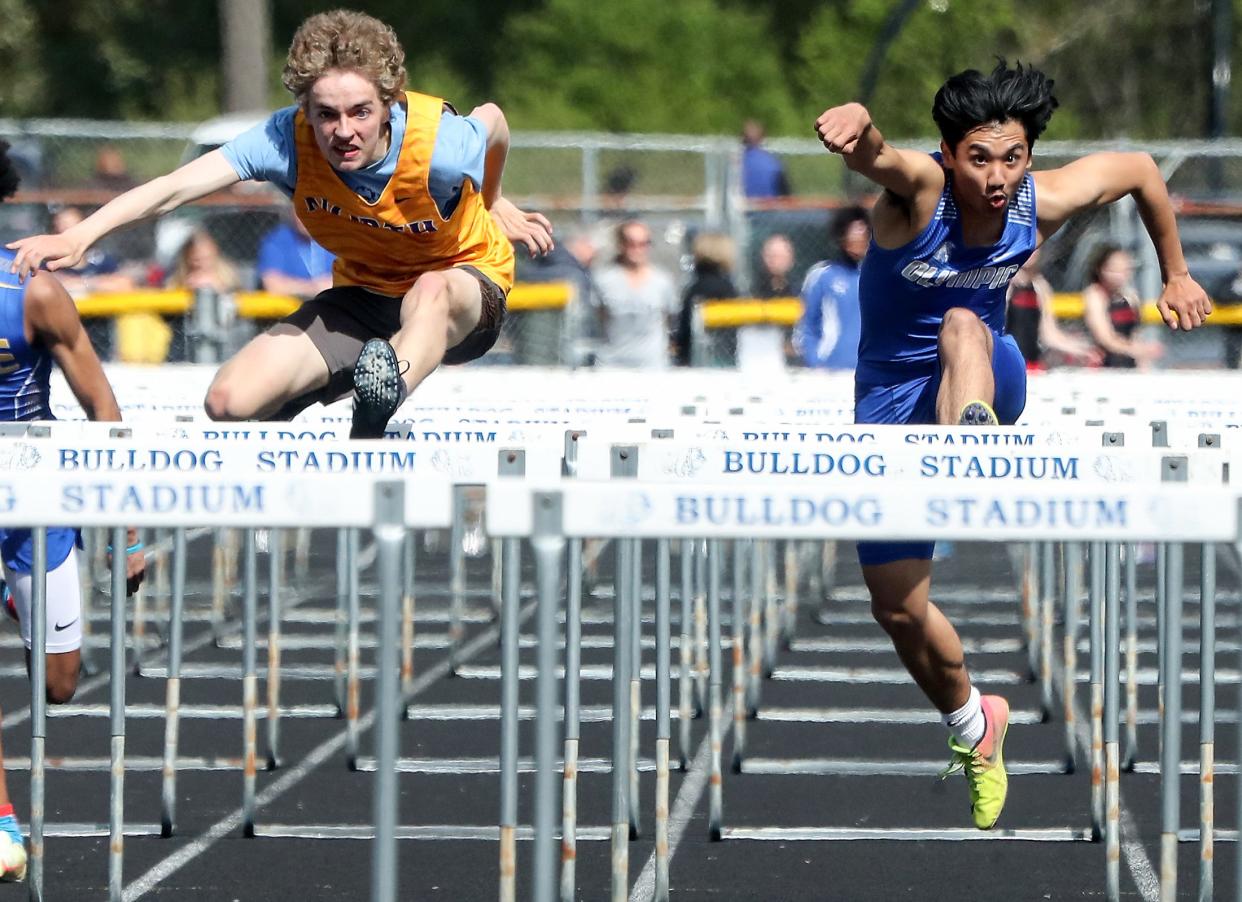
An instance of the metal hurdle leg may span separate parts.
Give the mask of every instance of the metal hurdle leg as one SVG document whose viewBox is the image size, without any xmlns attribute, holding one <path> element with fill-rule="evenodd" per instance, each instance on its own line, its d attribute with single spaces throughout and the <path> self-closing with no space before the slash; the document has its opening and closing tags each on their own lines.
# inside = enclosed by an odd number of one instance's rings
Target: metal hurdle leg
<svg viewBox="0 0 1242 902">
<path fill-rule="evenodd" d="M 616 563 L 614 601 L 613 730 L 611 869 L 611 902 L 628 902 L 629 793 L 629 668 L 632 656 L 628 640 L 630 633 L 629 619 L 633 613 L 628 602 L 629 594 L 628 583 L 632 577 L 631 557 L 633 548 L 628 541 L 616 541 Z"/>
<path fill-rule="evenodd" d="M 378 580 L 375 739 L 376 771 L 373 806 L 375 825 L 375 836 L 372 859 L 372 902 L 396 902 L 398 897 L 396 828 L 398 816 L 398 791 L 396 765 L 399 748 L 398 722 L 403 705 L 398 675 L 399 657 L 397 647 L 398 615 L 398 599 L 402 591 L 401 581 L 404 507 L 404 487 L 401 482 L 376 485 L 376 523 L 374 534 L 377 547 Z"/>
<path fill-rule="evenodd" d="M 732 559 L 733 565 L 731 618 L 732 636 L 733 723 L 734 729 L 732 771 L 740 774 L 745 753 L 747 672 L 745 653 L 745 626 L 746 622 L 744 602 L 745 568 L 745 541 L 736 539 L 732 544 Z"/>
<path fill-rule="evenodd" d="M 763 574 L 761 542 L 755 540 L 750 545 L 750 590 L 748 610 L 749 630 L 749 667 L 747 687 L 746 716 L 755 717 L 758 709 L 763 671 L 763 648 L 762 607 Z"/>
<path fill-rule="evenodd" d="M 499 616 L 501 606 L 503 563 L 503 540 L 499 539 L 491 539 L 492 583 L 491 599 L 494 615 Z"/>
<path fill-rule="evenodd" d="M 516 841 L 518 776 L 519 628 L 519 613 L 521 565 L 519 539 L 504 539 L 504 578 L 501 619 L 501 699 L 499 893 L 500 902 L 516 902 Z M 617 711 L 616 720 L 625 724 L 628 720 Z"/>
<path fill-rule="evenodd" d="M 1155 591 L 1157 631 L 1157 673 L 1156 694 L 1158 723 L 1163 724 L 1165 713 L 1165 684 L 1167 645 L 1167 626 L 1168 546 L 1161 542 L 1157 547 Z M 1161 728 L 1157 733 L 1157 760 L 1161 760 L 1163 753 L 1164 732 Z"/>
<path fill-rule="evenodd" d="M 763 581 L 765 602 L 764 611 L 765 626 L 764 663 L 763 678 L 770 678 L 775 668 L 780 636 L 781 608 L 777 593 L 776 547 L 774 541 L 762 541 L 763 551 L 761 557 L 763 564 Z"/>
<path fill-rule="evenodd" d="M 1202 547 L 1201 580 L 1200 667 L 1200 706 L 1199 715 L 1200 737 L 1200 852 L 1199 899 L 1203 902 L 1210 902 L 1214 893 L 1214 763 L 1215 714 L 1216 572 L 1215 545 L 1205 543 Z"/>
<path fill-rule="evenodd" d="M 657 728 L 656 757 L 655 850 L 655 902 L 667 902 L 669 894 L 669 775 L 671 720 L 670 714 L 671 694 L 670 678 L 671 654 L 670 595 L 670 549 L 668 540 L 657 540 L 656 606 L 656 663 L 657 685 L 656 724 Z"/>
<path fill-rule="evenodd" d="M 456 675 L 460 646 L 464 638 L 465 590 L 465 553 L 463 548 L 464 518 L 466 509 L 464 487 L 453 486 L 453 521 L 450 531 L 449 564 L 450 570 L 450 617 L 448 630 L 449 646 L 449 674 Z"/>
<path fill-rule="evenodd" d="M 561 534 L 562 526 L 560 495 L 552 493 L 539 493 L 534 496 L 534 533 L 532 541 L 536 565 L 537 591 L 537 611 L 536 624 L 537 646 L 535 764 L 536 768 L 534 825 L 533 899 L 537 902 L 553 902 L 555 887 L 555 829 L 556 789 L 555 756 L 557 730 L 556 703 L 556 650 L 561 568 L 565 540 Z"/>
<path fill-rule="evenodd" d="M 796 632 L 799 584 L 799 566 L 798 543 L 794 540 L 786 540 L 783 544 L 784 574 L 784 598 L 781 633 L 783 645 L 787 650 Z"/>
<path fill-rule="evenodd" d="M 1181 693 L 1183 562 L 1184 548 L 1179 542 L 1168 545 L 1166 568 L 1167 585 L 1165 590 L 1166 606 L 1165 617 L 1166 647 L 1164 659 L 1164 684 L 1165 708 L 1161 731 L 1163 738 L 1161 754 L 1162 827 L 1161 840 L 1160 902 L 1175 902 L 1177 885 L 1177 851 L 1180 825 L 1179 810 L 1180 801 Z"/>
<path fill-rule="evenodd" d="M 360 644 L 360 576 L 358 572 L 359 542 L 359 533 L 357 529 L 349 529 L 347 546 L 348 576 L 348 618 L 346 668 L 346 725 L 347 729 L 346 764 L 349 770 L 356 770 L 359 751 L 359 735 L 358 724 L 361 702 L 360 695 L 361 691 L 359 670 Z"/>
<path fill-rule="evenodd" d="M 213 580 L 211 622 L 215 643 L 219 645 L 223 632 L 229 586 L 227 540 L 230 531 L 222 528 L 214 531 L 215 541 L 212 556 L 212 570 Z"/>
<path fill-rule="evenodd" d="M 1103 615 L 1105 584 L 1104 542 L 1095 541 L 1090 544 L 1090 591 L 1089 595 L 1090 613 L 1088 624 L 1089 636 L 1091 696 L 1091 816 L 1093 841 L 1098 841 L 1103 837 L 1104 799 L 1103 773 L 1104 767 L 1103 707 L 1104 680 L 1103 643 L 1104 621 Z"/>
<path fill-rule="evenodd" d="M 245 837 L 254 837 L 255 795 L 257 760 L 257 724 L 256 719 L 257 689 L 257 555 L 255 529 L 249 528 L 244 531 L 243 641 L 242 645 L 243 667 L 243 804 L 242 830 Z"/>
<path fill-rule="evenodd" d="M 45 763 L 47 686 L 46 653 L 47 569 L 47 532 L 45 526 L 32 530 L 33 540 L 31 602 L 31 638 L 30 671 L 31 682 L 30 823 L 28 868 L 29 896 L 33 902 L 41 902 L 43 897 L 44 860 L 45 780 Z"/>
<path fill-rule="evenodd" d="M 179 730 L 179 715 L 186 563 L 186 535 L 183 527 L 173 529 L 173 567 L 170 605 L 168 678 L 166 685 L 166 714 L 163 770 L 161 835 L 168 838 L 175 833 L 176 788 L 176 771 Z"/>
<path fill-rule="evenodd" d="M 1039 543 L 1041 577 L 1039 581 L 1041 634 L 1040 647 L 1041 699 L 1042 717 L 1047 722 L 1052 716 L 1054 703 L 1053 656 L 1054 623 L 1055 617 L 1056 553 L 1056 545 L 1050 542 Z"/>
<path fill-rule="evenodd" d="M 1137 560 L 1137 545 L 1127 544 L 1125 548 L 1126 648 L 1126 740 L 1122 768 L 1131 772 L 1135 765 L 1138 753 L 1138 685 L 1137 681 L 1138 647 Z"/>
<path fill-rule="evenodd" d="M 1039 544 L 1032 542 L 1024 544 L 1021 559 L 1022 566 L 1021 589 L 1023 623 L 1025 628 L 1028 667 L 1033 679 L 1040 679 L 1040 630 L 1041 626 L 1039 576 Z"/>
<path fill-rule="evenodd" d="M 268 668 L 266 681 L 267 697 L 267 770 L 275 770 L 280 766 L 279 747 L 281 635 L 281 592 L 283 565 L 283 530 L 271 529 L 269 537 L 269 581 Z"/>
<path fill-rule="evenodd" d="M 1106 546 L 1105 603 L 1105 631 L 1104 648 L 1105 658 L 1103 732 L 1105 754 L 1105 812 L 1104 825 L 1107 898 L 1112 902 L 1120 898 L 1120 820 L 1119 797 L 1119 750 L 1118 746 L 1120 677 L 1120 581 L 1119 562 L 1120 546 L 1110 543 Z"/>
<path fill-rule="evenodd" d="M 110 676 L 111 690 L 110 709 L 111 731 L 111 754 L 109 848 L 109 902 L 122 902 L 123 892 L 125 733 L 126 625 L 126 558 L 127 536 L 125 527 L 112 528 L 113 550 L 111 566 L 112 587 L 111 610 L 111 661 Z"/>
<path fill-rule="evenodd" d="M 571 539 L 568 544 L 566 617 L 565 675 L 564 752 L 562 806 L 562 862 L 560 896 L 562 902 L 574 902 L 576 895 L 577 765 L 580 734 L 581 613 L 583 543 L 581 539 Z"/>
<path fill-rule="evenodd" d="M 133 597 L 132 632 L 132 660 L 131 669 L 137 675 L 140 670 L 140 662 L 144 648 L 146 627 L 146 608 L 147 588 L 144 584 L 138 588 Z M 156 579 L 157 583 L 161 580 L 160 574 L 163 568 L 158 563 L 164 552 L 160 551 L 157 555 Z M 138 530 L 138 539 L 145 544 L 147 539 L 143 530 Z"/>
<path fill-rule="evenodd" d="M 1081 547 L 1075 543 L 1065 543 L 1064 548 L 1064 598 L 1065 614 L 1063 652 L 1065 675 L 1063 682 L 1063 709 L 1065 748 L 1065 771 L 1072 774 L 1076 767 L 1076 721 L 1075 708 L 1076 690 L 1078 615 L 1078 575 L 1081 559 Z"/>
<path fill-rule="evenodd" d="M 680 624 L 679 693 L 679 769 L 684 772 L 688 765 L 691 741 L 692 697 L 691 675 L 693 652 L 690 632 L 692 603 L 695 544 L 692 540 L 682 540 L 680 547 Z"/>
<path fill-rule="evenodd" d="M 696 708 L 699 717 L 707 710 L 707 684 L 709 673 L 707 631 L 707 604 L 706 600 L 707 574 L 707 555 L 705 542 L 697 542 L 695 552 L 695 582 L 694 605 L 696 667 L 695 672 Z"/>
<path fill-rule="evenodd" d="M 401 685 L 403 697 L 407 697 L 412 688 L 414 673 L 414 647 L 415 629 L 414 625 L 416 556 L 415 535 L 414 531 L 407 531 L 403 539 L 402 550 L 402 576 L 403 584 L 401 614 Z M 406 715 L 406 708 L 403 704 L 401 714 L 403 720 Z"/>
<path fill-rule="evenodd" d="M 97 528 L 87 528 L 82 530 L 83 552 L 81 559 L 82 565 L 80 569 L 82 642 L 80 654 L 83 673 L 92 677 L 99 671 L 92 648 L 91 635 L 92 637 L 91 615 L 95 600 L 96 549 L 102 545 Z"/>
<path fill-rule="evenodd" d="M 334 699 L 338 712 L 338 717 L 344 717 L 347 709 L 346 686 L 346 649 L 348 626 L 348 600 L 350 567 L 348 529 L 340 527 L 337 531 L 336 554 L 336 613 L 334 643 Z"/>
<path fill-rule="evenodd" d="M 709 683 L 709 729 L 711 756 L 709 814 L 709 838 L 713 841 L 719 841 L 722 836 L 723 804 L 722 749 L 722 685 L 720 602 L 720 562 L 722 545 L 720 540 L 714 539 L 708 542 L 708 594 L 710 672 Z"/>
<path fill-rule="evenodd" d="M 294 570 L 296 578 L 300 580 L 304 579 L 309 573 L 309 563 L 311 540 L 311 530 L 307 528 L 298 528 L 296 532 L 294 554 Z"/>
<path fill-rule="evenodd" d="M 629 775 L 629 816 L 631 841 L 638 839 L 640 834 L 641 812 L 639 764 L 641 713 L 641 669 L 642 665 L 641 644 L 642 610 L 642 540 L 632 539 L 633 550 L 631 558 L 632 575 L 629 588 L 631 611 L 629 642 L 631 661 L 629 688 L 629 715 L 630 720 L 628 769 Z"/>
</svg>

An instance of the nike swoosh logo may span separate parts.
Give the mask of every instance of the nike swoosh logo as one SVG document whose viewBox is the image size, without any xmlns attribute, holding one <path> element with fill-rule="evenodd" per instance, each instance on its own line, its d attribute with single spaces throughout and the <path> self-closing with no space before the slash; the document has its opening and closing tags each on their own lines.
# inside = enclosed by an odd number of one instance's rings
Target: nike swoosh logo
<svg viewBox="0 0 1242 902">
<path fill-rule="evenodd" d="M 55 623 L 54 626 L 54 631 L 59 632 L 69 628 L 77 622 L 79 618 L 75 618 L 68 623 L 61 625 L 63 624 Z"/>
</svg>

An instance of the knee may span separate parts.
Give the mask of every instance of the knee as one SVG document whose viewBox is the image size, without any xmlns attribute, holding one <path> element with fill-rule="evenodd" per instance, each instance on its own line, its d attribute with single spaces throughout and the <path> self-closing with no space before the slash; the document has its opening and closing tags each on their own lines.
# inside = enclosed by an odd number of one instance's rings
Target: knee
<svg viewBox="0 0 1242 902">
<path fill-rule="evenodd" d="M 46 699 L 49 704 L 58 705 L 66 704 L 72 700 L 76 692 L 78 682 L 77 673 L 54 675 L 49 672 L 46 693 Z"/>
<path fill-rule="evenodd" d="M 889 635 L 895 637 L 917 631 L 922 629 L 921 619 L 912 612 L 901 606 L 888 603 L 873 598 L 871 608 L 872 615 L 875 620 L 884 630 Z"/>
<path fill-rule="evenodd" d="M 250 419 L 254 412 L 243 408 L 235 390 L 228 379 L 217 376 L 209 388 L 204 401 L 205 412 L 212 421 L 232 421 Z"/>
<path fill-rule="evenodd" d="M 942 350 L 950 351 L 980 346 L 986 349 L 988 333 L 988 328 L 974 312 L 965 308 L 955 307 L 949 309 L 945 314 L 939 330 L 939 343 Z"/>
</svg>

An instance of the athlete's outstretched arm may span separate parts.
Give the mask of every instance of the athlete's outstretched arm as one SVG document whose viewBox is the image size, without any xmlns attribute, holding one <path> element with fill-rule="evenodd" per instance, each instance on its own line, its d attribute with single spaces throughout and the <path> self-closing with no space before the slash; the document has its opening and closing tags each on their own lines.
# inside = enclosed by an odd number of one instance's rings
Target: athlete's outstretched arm
<svg viewBox="0 0 1242 902">
<path fill-rule="evenodd" d="M 493 103 L 487 103 L 473 109 L 469 116 L 483 123 L 488 134 L 483 183 L 481 193 L 484 204 L 505 235 L 515 244 L 524 243 L 532 256 L 548 253 L 553 248 L 551 223 L 540 213 L 522 211 L 501 195 L 502 176 L 510 143 L 510 134 L 507 121 L 501 108 Z"/>
<path fill-rule="evenodd" d="M 1163 178 L 1153 159 L 1147 153 L 1099 153 L 1089 155 L 1057 169 L 1034 173 L 1038 203 L 1039 230 L 1045 239 L 1076 213 L 1110 204 L 1128 195 L 1134 197 L 1146 229 L 1154 244 L 1161 268 L 1163 288 L 1157 307 L 1169 328 L 1188 330 L 1200 325 L 1212 310 L 1212 304 L 1201 287 L 1190 276 L 1178 234 L 1175 216 Z"/>
<path fill-rule="evenodd" d="M 900 198 L 911 202 L 921 191 L 932 191 L 938 197 L 945 183 L 942 168 L 928 154 L 899 149 L 887 143 L 874 125 L 867 109 L 858 102 L 827 109 L 816 121 L 816 131 L 821 141 L 830 152 L 841 154 L 848 168 L 866 177 Z"/>
<path fill-rule="evenodd" d="M 232 166 L 218 149 L 184 165 L 171 173 L 136 187 L 118 196 L 91 215 L 63 233 L 56 235 L 39 235 L 12 242 L 7 247 L 18 252 L 10 269 L 24 279 L 44 265 L 51 271 L 75 267 L 92 244 L 119 227 L 156 215 L 162 214 L 240 181 Z"/>
</svg>

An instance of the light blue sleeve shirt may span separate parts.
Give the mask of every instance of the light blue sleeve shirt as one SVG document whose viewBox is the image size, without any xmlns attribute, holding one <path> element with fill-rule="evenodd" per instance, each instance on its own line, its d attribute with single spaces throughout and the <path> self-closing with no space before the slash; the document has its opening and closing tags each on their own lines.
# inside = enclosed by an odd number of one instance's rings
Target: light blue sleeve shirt
<svg viewBox="0 0 1242 902">
<path fill-rule="evenodd" d="M 451 216 L 467 178 L 478 191 L 482 185 L 487 144 L 487 129 L 480 120 L 445 110 L 442 115 L 432 156 L 429 177 L 429 190 L 444 218 Z M 221 150 L 240 179 L 270 182 L 291 197 L 298 179 L 294 132 L 297 106 L 290 106 L 277 111 L 265 120 L 222 146 Z M 400 104 L 392 104 L 390 121 L 392 136 L 388 152 L 383 159 L 357 172 L 339 173 L 345 184 L 370 203 L 376 200 L 395 172 L 406 126 L 406 109 Z"/>
</svg>

